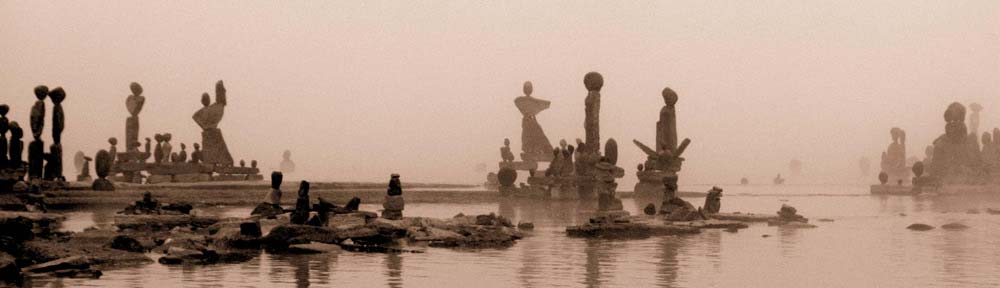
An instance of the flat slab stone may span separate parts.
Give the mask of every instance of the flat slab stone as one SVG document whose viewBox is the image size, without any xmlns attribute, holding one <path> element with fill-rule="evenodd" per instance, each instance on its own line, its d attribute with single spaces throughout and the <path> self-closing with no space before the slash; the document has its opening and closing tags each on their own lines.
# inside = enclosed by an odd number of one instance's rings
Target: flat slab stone
<svg viewBox="0 0 1000 288">
<path fill-rule="evenodd" d="M 502 169 L 503 168 L 511 168 L 511 169 L 524 171 L 531 170 L 537 170 L 538 166 L 537 162 L 531 162 L 513 161 L 511 162 L 499 162 L 498 166 Z"/>
<path fill-rule="evenodd" d="M 680 222 L 671 222 L 672 225 L 684 226 L 697 228 L 704 229 L 740 229 L 749 227 L 749 225 L 744 222 L 732 220 L 724 220 L 711 219 L 707 220 L 703 220 Z"/>
<path fill-rule="evenodd" d="M 313 254 L 334 252 L 338 252 L 342 250 L 338 245 L 334 244 L 330 244 L 315 242 L 310 242 L 307 244 L 296 244 L 290 245 L 287 249 L 287 253 L 308 254 Z"/>
<path fill-rule="evenodd" d="M 574 226 L 570 226 L 566 228 L 567 235 L 571 237 L 604 238 L 612 238 L 639 239 L 654 236 L 677 235 L 687 235 L 700 233 L 700 229 L 695 227 L 674 225 L 654 221 L 650 222 L 610 223 L 590 223 Z"/>
<path fill-rule="evenodd" d="M 779 217 L 778 215 L 770 214 L 737 213 L 718 213 L 709 216 L 710 218 L 720 220 L 728 220 L 746 222 L 765 222 L 777 220 Z"/>
</svg>

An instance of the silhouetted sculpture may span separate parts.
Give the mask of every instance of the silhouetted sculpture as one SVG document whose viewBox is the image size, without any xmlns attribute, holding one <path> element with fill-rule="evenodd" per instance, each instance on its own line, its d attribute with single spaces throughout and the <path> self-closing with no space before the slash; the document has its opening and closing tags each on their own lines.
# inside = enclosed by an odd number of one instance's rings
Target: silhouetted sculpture
<svg viewBox="0 0 1000 288">
<path fill-rule="evenodd" d="M 883 171 L 879 173 L 878 178 L 881 184 L 884 185 L 888 183 L 889 177 L 887 173 Z"/>
<path fill-rule="evenodd" d="M 933 144 L 934 148 L 933 156 L 927 171 L 934 180 L 943 183 L 970 183 L 974 177 L 971 172 L 977 170 L 974 166 L 974 159 L 978 159 L 977 155 L 971 155 L 972 149 L 970 145 L 967 128 L 964 122 L 966 111 L 964 106 L 956 102 L 949 105 L 944 114 L 945 124 L 945 133 L 936 139 Z"/>
<path fill-rule="evenodd" d="M 709 214 L 715 214 L 719 212 L 721 208 L 721 199 L 723 190 L 721 188 L 713 186 L 708 192 L 706 196 L 705 203 L 703 207 L 703 212 Z"/>
<path fill-rule="evenodd" d="M 593 149 L 585 152 L 593 152 L 598 150 L 600 146 L 600 122 L 599 120 L 601 96 L 600 91 L 603 86 L 603 79 L 602 75 L 596 72 L 588 72 L 584 78 L 584 84 L 588 91 L 588 94 L 585 100 L 585 119 L 584 124 L 586 137 L 585 138 L 586 147 Z"/>
<path fill-rule="evenodd" d="M 16 121 L 11 121 L 9 126 L 11 137 L 8 148 L 9 156 L 8 160 L 16 165 L 23 165 L 23 148 L 24 150 L 22 138 L 23 136 L 23 131 L 20 126 Z"/>
<path fill-rule="evenodd" d="M 405 203 L 402 194 L 401 185 L 398 174 L 392 174 L 391 177 L 387 194 L 383 203 L 383 208 L 382 217 L 391 220 L 398 220 L 402 218 L 402 212 L 404 209 Z"/>
<path fill-rule="evenodd" d="M 165 155 L 162 146 L 164 139 L 163 141 L 164 138 L 162 134 L 155 134 L 154 137 L 155 142 L 156 140 L 156 145 L 154 149 L 154 163 L 162 163 L 167 155 Z"/>
<path fill-rule="evenodd" d="M 551 156 L 552 146 L 535 116 L 539 113 L 549 108 L 551 102 L 532 97 L 533 87 L 531 81 L 526 81 L 523 86 L 524 96 L 517 97 L 514 102 L 516 106 L 523 116 L 522 121 L 522 152 L 521 159 L 525 161 L 551 161 Z"/>
<path fill-rule="evenodd" d="M 306 181 L 301 181 L 296 202 L 295 208 L 291 215 L 291 223 L 298 224 L 305 224 L 309 217 L 310 210 L 309 189 L 310 184 Z"/>
<path fill-rule="evenodd" d="M 251 213 L 251 215 L 260 215 L 266 218 L 271 218 L 284 212 L 280 205 L 281 203 L 282 191 L 280 190 L 283 179 L 283 174 L 277 170 L 271 173 L 271 189 L 265 197 L 262 203 L 257 206 Z"/>
<path fill-rule="evenodd" d="M 43 178 L 45 153 L 44 152 L 44 144 L 41 139 L 42 131 L 44 127 L 45 117 L 45 104 L 43 100 L 47 97 L 49 90 L 46 86 L 39 86 L 34 89 L 37 100 L 32 108 L 30 118 L 30 127 L 32 131 L 33 139 L 29 144 L 28 150 L 28 154 L 29 172 L 28 170 L 29 179 L 39 179 Z"/>
<path fill-rule="evenodd" d="M 163 142 L 161 147 L 163 160 L 161 163 L 167 163 L 171 162 L 170 156 L 171 156 L 173 152 L 172 148 L 174 147 L 168 142 L 172 139 L 172 135 L 170 133 L 166 133 L 162 135 Z"/>
<path fill-rule="evenodd" d="M 78 183 L 79 182 L 84 182 L 89 181 L 93 178 L 90 175 L 90 163 L 93 159 L 85 156 L 84 158 L 84 162 L 83 162 L 81 171 L 77 178 Z"/>
<path fill-rule="evenodd" d="M 741 177 L 740 184 L 743 185 L 748 185 L 750 184 L 750 180 L 749 182 L 748 178 L 744 177 L 742 179 Z"/>
<path fill-rule="evenodd" d="M 282 160 L 280 164 L 280 168 L 282 172 L 287 173 L 292 173 L 296 170 L 296 166 L 294 162 L 290 159 L 291 155 L 291 153 L 289 150 L 285 150 L 282 155 Z"/>
<path fill-rule="evenodd" d="M 119 143 L 118 142 L 117 138 L 113 137 L 112 137 L 108 139 L 108 141 L 110 145 L 109 151 L 110 155 L 109 164 L 110 162 L 113 168 L 114 163 L 116 163 L 117 147 L 115 146 Z"/>
<path fill-rule="evenodd" d="M 151 139 L 148 137 L 146 137 L 145 140 L 144 150 L 147 155 L 145 157 L 148 159 L 149 156 L 153 155 L 154 152 L 151 149 Z M 145 161 L 145 160 L 146 159 L 142 160 Z"/>
<path fill-rule="evenodd" d="M 183 143 L 180 144 L 181 149 L 176 160 L 173 161 L 176 163 L 182 163 L 186 162 L 188 157 L 188 153 L 186 150 L 186 145 Z"/>
<path fill-rule="evenodd" d="M 501 154 L 501 158 L 503 162 L 511 162 L 515 160 L 515 157 L 510 148 L 510 143 L 509 139 L 504 138 L 504 144 L 505 145 L 500 148 Z"/>
<path fill-rule="evenodd" d="M 207 93 L 202 95 L 202 103 L 204 107 L 196 112 L 193 116 L 194 121 L 203 129 L 202 136 L 203 153 L 201 159 L 203 163 L 225 166 L 233 166 L 234 161 L 228 149 L 218 125 L 224 114 L 224 110 L 227 103 L 226 90 L 221 80 L 216 83 L 216 99 L 215 103 L 210 103 L 210 99 Z"/>
<path fill-rule="evenodd" d="M 193 146 L 194 150 L 191 154 L 191 163 L 201 163 L 202 157 L 202 152 L 200 149 L 200 144 L 198 143 L 194 143 Z"/>
<path fill-rule="evenodd" d="M 9 106 L 5 104 L 0 104 L 0 168 L 6 168 L 8 165 L 8 140 L 6 134 L 9 129 L 9 121 L 6 115 L 9 110 Z"/>
<path fill-rule="evenodd" d="M 784 183 L 786 179 L 782 178 L 781 174 L 777 174 L 777 175 L 773 180 L 773 184 L 778 185 L 780 185 Z"/>
<path fill-rule="evenodd" d="M 673 90 L 666 86 L 661 93 L 665 104 L 661 109 L 656 129 L 656 147 L 663 149 L 665 148 L 672 152 L 676 152 L 678 143 L 677 136 L 675 104 L 678 100 L 678 96 Z"/>
<path fill-rule="evenodd" d="M 126 119 L 126 134 L 125 141 L 126 147 L 131 147 L 135 143 L 139 143 L 139 136 L 140 124 L 138 116 L 144 106 L 145 98 L 142 94 L 143 90 L 142 86 L 139 83 L 133 82 L 130 85 L 131 95 L 127 96 L 126 101 L 126 107 L 131 116 Z"/>
<path fill-rule="evenodd" d="M 893 141 L 888 147 L 882 158 L 880 166 L 881 166 L 882 172 L 886 172 L 888 174 L 890 181 L 905 179 L 909 181 L 909 171 L 906 166 L 906 147 L 905 149 L 906 138 L 905 131 L 894 126 L 890 131 Z"/>
<path fill-rule="evenodd" d="M 46 162 L 44 177 L 45 180 L 64 180 L 63 171 L 62 158 L 61 135 L 65 128 L 65 115 L 61 103 L 66 97 L 65 91 L 60 86 L 48 92 L 49 99 L 53 102 L 52 127 L 52 133 L 53 143 L 50 147 Z"/>
<path fill-rule="evenodd" d="M 252 160 L 251 163 L 251 168 L 257 168 L 258 164 L 257 160 Z"/>
<path fill-rule="evenodd" d="M 110 154 L 107 150 L 101 150 L 96 154 L 95 161 L 95 168 L 98 178 L 92 183 L 92 189 L 98 191 L 114 191 L 114 186 L 107 178 L 110 174 L 113 163 Z"/>
</svg>

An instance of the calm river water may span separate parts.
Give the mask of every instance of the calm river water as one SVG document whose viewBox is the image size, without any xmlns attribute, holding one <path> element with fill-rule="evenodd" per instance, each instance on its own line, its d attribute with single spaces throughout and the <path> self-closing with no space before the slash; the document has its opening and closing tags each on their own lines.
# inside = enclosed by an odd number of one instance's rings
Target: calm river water
<svg viewBox="0 0 1000 288">
<path fill-rule="evenodd" d="M 534 221 L 535 231 L 508 249 L 460 250 L 429 248 L 423 254 L 373 254 L 344 252 L 316 255 L 273 255 L 265 253 L 247 263 L 185 267 L 150 264 L 136 268 L 106 271 L 100 279 L 42 279 L 32 284 L 50 287 L 655 287 L 993 287 L 1000 285 L 1000 215 L 985 214 L 985 208 L 1000 209 L 1000 190 L 996 196 L 956 197 L 870 197 L 867 186 L 787 186 L 724 186 L 723 212 L 775 213 L 782 204 L 792 205 L 819 227 L 811 229 L 789 229 L 757 224 L 736 233 L 712 230 L 691 236 L 671 236 L 634 240 L 599 240 L 566 238 L 563 227 L 584 221 L 594 205 L 571 202 L 517 201 L 475 204 L 407 204 L 406 216 L 450 217 L 457 213 L 474 214 L 495 212 L 518 221 Z M 109 223 L 113 210 L 71 213 L 66 229 L 77 229 Z M 934 230 L 923 232 L 908 231 L 905 227 L 916 222 L 937 226 L 958 221 L 971 227 L 963 231 Z M 218 207 L 197 211 L 206 215 L 241 216 L 249 214 L 250 207 Z M 628 211 L 636 213 L 650 200 L 624 198 Z M 709 187 L 681 187 L 688 191 L 704 191 Z M 704 199 L 688 198 L 695 206 L 701 206 Z M 376 205 L 364 205 L 362 209 L 377 210 Z M 818 218 L 830 218 L 835 222 L 818 222 Z M 971 208 L 983 212 L 977 214 L 967 213 Z"/>
</svg>

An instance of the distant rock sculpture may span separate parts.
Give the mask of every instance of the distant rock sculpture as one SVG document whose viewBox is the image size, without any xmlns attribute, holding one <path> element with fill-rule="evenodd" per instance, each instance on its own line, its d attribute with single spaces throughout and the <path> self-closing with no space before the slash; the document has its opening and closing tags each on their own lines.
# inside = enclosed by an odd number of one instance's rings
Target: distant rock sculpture
<svg viewBox="0 0 1000 288">
<path fill-rule="evenodd" d="M 143 90 L 142 86 L 139 83 L 133 82 L 130 85 L 131 95 L 127 96 L 126 101 L 126 107 L 131 116 L 126 119 L 126 135 L 125 139 L 126 143 L 126 147 L 131 147 L 135 143 L 139 143 L 139 138 L 140 124 L 138 116 L 144 106 L 145 98 L 142 94 Z M 149 142 L 147 137 L 147 139 L 147 145 Z"/>
<path fill-rule="evenodd" d="M 99 191 L 114 191 L 114 186 L 107 178 L 110 174 L 113 163 L 110 154 L 107 150 L 101 150 L 96 154 L 95 161 L 95 168 L 98 178 L 92 183 L 92 190 Z"/>
<path fill-rule="evenodd" d="M 515 160 L 515 157 L 510 148 L 510 140 L 505 138 L 504 140 L 504 144 L 505 145 L 500 148 L 501 154 L 501 158 L 503 162 L 511 162 Z"/>
<path fill-rule="evenodd" d="M 878 176 L 878 178 L 881 184 L 884 185 L 888 183 L 889 177 L 887 173 L 885 172 L 880 172 Z"/>
<path fill-rule="evenodd" d="M 777 213 L 780 221 L 785 222 L 794 222 L 807 223 L 809 220 L 802 216 L 797 214 L 797 209 L 793 207 L 783 203 L 781 207 Z"/>
<path fill-rule="evenodd" d="M 118 142 L 117 138 L 113 137 L 112 137 L 108 139 L 108 143 L 110 144 L 110 147 L 108 151 L 110 154 L 110 158 L 109 160 L 113 168 L 114 163 L 118 162 L 117 161 L 116 157 L 117 153 L 117 149 L 116 144 L 117 146 Z"/>
<path fill-rule="evenodd" d="M 723 190 L 721 188 L 713 186 L 708 192 L 706 196 L 705 203 L 703 207 L 703 212 L 707 214 L 715 214 L 720 212 L 721 206 L 721 199 Z"/>
<path fill-rule="evenodd" d="M 785 179 L 781 176 L 780 172 L 773 180 L 773 184 L 776 185 L 780 185 L 784 183 L 785 181 Z"/>
<path fill-rule="evenodd" d="M 215 103 L 210 103 L 210 99 L 207 93 L 202 95 L 202 103 L 204 107 L 197 111 L 193 116 L 194 121 L 203 129 L 202 136 L 202 143 L 203 147 L 202 162 L 209 164 L 214 164 L 228 167 L 233 165 L 234 161 L 228 149 L 218 124 L 222 119 L 227 101 L 226 88 L 221 80 L 216 83 L 216 99 Z"/>
<path fill-rule="evenodd" d="M 968 143 L 969 135 L 965 122 L 966 108 L 957 102 L 949 105 L 944 114 L 945 123 L 945 133 L 936 139 L 933 144 L 933 159 L 927 168 L 929 175 L 936 182 L 954 184 L 969 184 L 975 181 L 979 170 L 976 167 L 974 159 L 978 159 L 977 155 L 972 154 L 973 147 Z"/>
<path fill-rule="evenodd" d="M 665 214 L 669 215 L 674 207 L 668 204 L 671 199 L 677 198 L 676 194 L 677 192 L 678 186 L 677 184 L 678 178 L 676 174 L 671 174 L 673 175 L 668 175 L 662 178 L 662 182 L 664 186 L 663 202 L 660 210 L 660 214 Z"/>
<path fill-rule="evenodd" d="M 978 135 L 979 128 L 980 124 L 980 113 L 984 107 L 977 103 L 972 103 L 968 105 L 971 112 L 970 118 L 969 129 L 972 134 Z"/>
<path fill-rule="evenodd" d="M 296 202 L 295 208 L 291 215 L 291 223 L 296 224 L 305 224 L 309 217 L 310 208 L 309 191 L 310 183 L 306 181 L 301 181 Z"/>
<path fill-rule="evenodd" d="M 167 155 L 164 152 L 162 148 L 163 141 L 164 138 L 162 134 L 155 134 L 154 137 L 155 142 L 156 140 L 156 145 L 154 149 L 154 163 L 162 163 Z"/>
<path fill-rule="evenodd" d="M 173 161 L 176 163 L 184 163 L 186 162 L 188 157 L 188 153 L 186 150 L 186 145 L 183 143 L 181 143 L 180 146 L 181 147 L 181 151 L 177 154 L 178 156 L 176 160 Z"/>
<path fill-rule="evenodd" d="M 743 185 L 748 185 L 750 184 L 750 180 L 749 182 L 748 178 L 744 177 L 742 179 L 741 177 L 740 184 Z"/>
<path fill-rule="evenodd" d="M 391 220 L 398 220 L 402 218 L 402 212 L 404 209 L 405 203 L 402 194 L 401 185 L 398 174 L 392 174 L 388 189 L 383 204 L 383 208 L 382 217 Z"/>
<path fill-rule="evenodd" d="M 280 168 L 283 173 L 292 173 L 296 170 L 296 166 L 294 162 L 290 159 L 291 155 L 291 153 L 289 150 L 285 150 L 282 155 L 283 160 L 282 160 L 280 164 Z"/>
<path fill-rule="evenodd" d="M 77 181 L 80 182 L 87 182 L 92 180 L 92 178 L 90 174 L 90 163 L 93 159 L 89 157 L 83 156 L 81 165 L 82 167 L 78 170 L 80 171 L 78 176 L 77 177 Z"/>
<path fill-rule="evenodd" d="M 516 106 L 523 116 L 522 121 L 522 150 L 521 159 L 525 161 L 551 161 L 551 156 L 552 146 L 535 116 L 539 113 L 549 108 L 551 103 L 548 101 L 532 97 L 533 87 L 531 81 L 526 81 L 523 86 L 524 96 L 517 97 L 514 102 Z"/>
<path fill-rule="evenodd" d="M 172 136 L 169 132 L 162 135 L 163 142 L 161 146 L 162 152 L 163 161 L 160 163 L 167 163 L 171 162 L 170 156 L 172 155 L 173 151 L 173 147 L 170 143 Z"/>
<path fill-rule="evenodd" d="M 194 143 L 193 146 L 194 150 L 191 154 L 191 158 L 190 162 L 193 163 L 201 163 L 202 156 L 202 152 L 200 148 L 200 144 L 198 143 Z"/>
</svg>

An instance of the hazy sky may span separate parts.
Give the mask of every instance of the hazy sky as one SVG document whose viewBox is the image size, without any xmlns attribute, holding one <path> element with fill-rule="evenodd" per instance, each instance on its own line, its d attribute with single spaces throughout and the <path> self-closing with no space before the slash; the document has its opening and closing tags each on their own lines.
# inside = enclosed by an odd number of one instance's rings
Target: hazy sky
<svg viewBox="0 0 1000 288">
<path fill-rule="evenodd" d="M 235 159 L 258 159 L 264 169 L 277 168 L 282 150 L 291 149 L 301 177 L 317 180 L 387 180 L 389 172 L 403 173 L 405 181 L 480 183 L 486 178 L 474 168 L 480 162 L 495 170 L 503 137 L 509 137 L 519 152 L 521 116 L 513 104 L 525 80 L 533 81 L 536 95 L 553 103 L 537 117 L 551 140 L 583 138 L 583 74 L 597 70 L 605 76 L 601 113 L 602 137 L 617 138 L 626 178 L 621 181 L 625 191 L 635 183 L 635 166 L 645 158 L 630 140 L 653 142 L 663 86 L 670 86 L 681 96 L 677 107 L 679 135 L 692 139 L 680 183 L 729 184 L 745 175 L 758 184 L 788 170 L 789 159 L 801 158 L 807 178 L 790 181 L 833 182 L 858 178 L 858 158 L 868 156 L 876 174 L 880 153 L 890 143 L 889 128 L 896 125 L 908 131 L 909 155 L 922 154 L 923 147 L 944 131 L 942 113 L 949 102 L 979 102 L 984 106 L 983 127 L 1000 125 L 1000 1 L 361 1 L 0 1 L 0 11 L 0 102 L 13 106 L 9 117 L 26 127 L 35 85 L 63 86 L 67 91 L 64 151 L 67 162 L 78 149 L 89 155 L 108 147 L 107 137 L 124 138 L 128 84 L 134 80 L 144 85 L 147 102 L 140 116 L 143 137 L 167 131 L 174 135 L 173 144 L 200 142 L 200 129 L 190 117 L 201 106 L 199 97 L 221 79 L 227 84 L 229 105 L 220 126 Z M 46 123 L 45 140 L 50 143 L 50 123 Z M 68 161 L 66 175 L 77 173 Z"/>
</svg>

